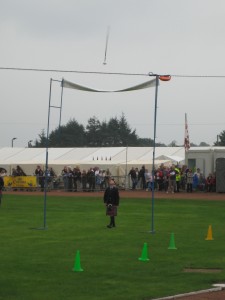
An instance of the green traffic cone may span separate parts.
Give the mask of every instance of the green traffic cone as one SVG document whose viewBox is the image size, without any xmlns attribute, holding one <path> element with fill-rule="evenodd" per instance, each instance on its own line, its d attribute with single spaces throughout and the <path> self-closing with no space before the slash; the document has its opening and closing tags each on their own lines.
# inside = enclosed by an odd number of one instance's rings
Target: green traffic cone
<svg viewBox="0 0 225 300">
<path fill-rule="evenodd" d="M 141 261 L 149 261 L 148 255 L 147 244 L 148 243 L 144 243 L 144 245 L 142 251 L 141 257 L 138 259 Z"/>
<path fill-rule="evenodd" d="M 80 254 L 79 249 L 76 254 L 74 266 L 73 271 L 77 272 L 81 272 L 84 270 L 81 268 L 80 259 Z"/>
<path fill-rule="evenodd" d="M 171 233 L 170 242 L 168 249 L 172 249 L 176 250 L 177 249 L 175 245 L 174 233 Z"/>
</svg>

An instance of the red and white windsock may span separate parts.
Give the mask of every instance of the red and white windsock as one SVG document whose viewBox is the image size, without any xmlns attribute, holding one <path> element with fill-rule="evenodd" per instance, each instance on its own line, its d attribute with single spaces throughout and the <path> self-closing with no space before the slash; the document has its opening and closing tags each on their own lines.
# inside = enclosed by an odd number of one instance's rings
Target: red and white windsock
<svg viewBox="0 0 225 300">
<path fill-rule="evenodd" d="M 189 135 L 188 128 L 187 119 L 187 115 L 185 112 L 185 130 L 184 145 L 185 151 L 188 151 L 190 147 Z"/>
</svg>

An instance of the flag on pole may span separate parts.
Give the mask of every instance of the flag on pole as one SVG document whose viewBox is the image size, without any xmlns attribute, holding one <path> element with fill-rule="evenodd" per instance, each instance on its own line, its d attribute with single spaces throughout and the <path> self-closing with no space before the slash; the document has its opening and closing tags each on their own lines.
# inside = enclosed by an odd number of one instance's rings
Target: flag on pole
<svg viewBox="0 0 225 300">
<path fill-rule="evenodd" d="M 188 128 L 187 119 L 187 115 L 185 112 L 185 130 L 184 145 L 185 151 L 188 151 L 190 147 L 189 135 Z"/>
</svg>

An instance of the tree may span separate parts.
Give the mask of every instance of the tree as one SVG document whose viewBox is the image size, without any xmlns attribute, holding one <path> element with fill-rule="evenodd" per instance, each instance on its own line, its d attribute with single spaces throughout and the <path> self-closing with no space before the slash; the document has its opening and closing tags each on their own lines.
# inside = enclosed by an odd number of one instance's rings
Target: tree
<svg viewBox="0 0 225 300">
<path fill-rule="evenodd" d="M 42 129 L 41 133 L 39 135 L 39 140 L 36 139 L 35 143 L 35 147 L 40 147 L 38 148 L 42 147 L 46 147 L 47 143 L 46 145 L 47 141 L 47 137 L 46 137 L 44 129 Z"/>
<path fill-rule="evenodd" d="M 119 122 L 117 118 L 111 118 L 108 123 L 108 135 L 107 140 L 110 146 L 114 147 L 123 145 L 122 144 L 122 141 L 120 137 L 119 130 Z"/>
<path fill-rule="evenodd" d="M 138 141 L 138 146 L 145 147 L 153 147 L 154 145 L 154 140 L 153 140 L 150 138 L 139 138 Z M 166 147 L 166 145 L 161 143 L 156 143 L 155 145 L 158 147 Z"/>
<path fill-rule="evenodd" d="M 174 140 L 167 146 L 172 147 L 177 147 L 177 141 Z"/>
<path fill-rule="evenodd" d="M 225 130 L 221 132 L 217 137 L 217 141 L 215 143 L 214 141 L 214 146 L 225 146 Z"/>
<path fill-rule="evenodd" d="M 132 131 L 125 118 L 124 114 L 122 114 L 118 123 L 119 127 L 119 131 L 120 141 L 119 141 L 122 146 L 127 146 L 127 145 L 131 146 L 135 146 L 137 145 L 138 137 L 136 134 L 136 130 L 134 130 Z"/>
<path fill-rule="evenodd" d="M 86 126 L 86 130 L 87 144 L 88 146 L 97 147 L 101 145 L 101 124 L 99 120 L 94 116 L 88 120 L 88 125 Z"/>
<path fill-rule="evenodd" d="M 210 145 L 204 142 L 202 142 L 198 145 L 201 147 L 205 147 L 210 146 Z"/>
<path fill-rule="evenodd" d="M 52 147 L 83 147 L 86 143 L 86 136 L 84 126 L 79 124 L 78 123 L 75 119 L 71 119 L 65 126 L 61 126 L 55 130 L 50 133 L 49 138 L 49 146 Z"/>
<path fill-rule="evenodd" d="M 67 124 L 59 127 L 54 130 L 49 134 L 49 138 L 48 145 L 50 147 L 116 147 L 125 146 L 123 147 L 132 146 L 153 146 L 153 140 L 145 138 L 139 138 L 136 133 L 136 129 L 134 130 L 131 129 L 126 119 L 123 113 L 119 119 L 116 117 L 112 118 L 107 122 L 106 120 L 101 123 L 98 119 L 94 116 L 88 120 L 88 124 L 85 127 L 77 122 L 75 119 L 70 120 Z M 34 147 L 46 147 L 46 143 L 47 139 L 43 129 Z M 165 144 L 157 143 L 156 142 L 156 146 L 165 146 Z M 177 146 L 174 140 L 172 146 Z"/>
<path fill-rule="evenodd" d="M 197 144 L 193 143 L 190 143 L 190 146 L 193 147 L 197 147 Z"/>
<path fill-rule="evenodd" d="M 109 137 L 108 131 L 109 131 L 108 127 L 108 123 L 105 121 L 104 120 L 101 124 L 101 129 L 100 127 L 101 135 L 101 142 L 100 146 L 102 147 L 106 147 L 111 146 L 111 141 L 110 143 L 111 139 Z"/>
</svg>

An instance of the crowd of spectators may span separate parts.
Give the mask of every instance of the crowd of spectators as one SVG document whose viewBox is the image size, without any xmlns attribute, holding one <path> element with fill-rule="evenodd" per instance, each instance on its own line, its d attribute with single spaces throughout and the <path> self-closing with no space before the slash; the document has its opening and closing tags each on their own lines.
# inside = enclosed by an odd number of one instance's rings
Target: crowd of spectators
<svg viewBox="0 0 225 300">
<path fill-rule="evenodd" d="M 76 192 L 79 190 L 81 190 L 85 192 L 102 191 L 106 189 L 107 186 L 108 188 L 109 183 L 109 179 L 111 175 L 109 169 L 105 170 L 102 170 L 97 167 L 92 167 L 86 171 L 85 169 L 81 171 L 79 167 L 78 166 L 74 168 L 73 168 L 69 166 L 64 166 L 63 171 L 62 169 L 61 175 L 63 179 L 64 189 L 66 191 L 71 191 Z"/>
<path fill-rule="evenodd" d="M 132 190 L 138 189 L 142 189 L 148 191 L 154 189 L 154 190 L 174 193 L 182 191 L 193 192 L 193 191 L 212 192 L 216 192 L 216 175 L 210 173 L 206 178 L 199 168 L 195 171 L 194 171 L 186 166 L 179 166 L 173 165 L 169 167 L 162 165 L 156 169 L 152 172 L 145 168 L 144 164 L 141 169 L 136 168 L 132 167 L 128 174 L 132 183 Z M 154 180 L 152 179 L 154 175 Z"/>
<path fill-rule="evenodd" d="M 12 168 L 12 176 L 26 176 L 26 174 L 23 170 L 18 164 L 16 168 Z"/>
<path fill-rule="evenodd" d="M 152 172 L 152 170 L 149 170 L 143 165 L 140 169 L 132 167 L 128 174 L 128 186 L 133 190 L 140 189 L 150 191 L 154 188 L 154 190 L 170 193 L 178 193 L 181 191 L 185 191 L 189 193 L 196 191 L 209 192 L 216 192 L 216 177 L 215 173 L 210 173 L 206 178 L 202 172 L 198 167 L 195 171 L 185 166 L 172 165 L 168 167 L 162 164 Z M 87 170 L 82 170 L 77 166 L 73 168 L 65 165 L 60 174 L 57 175 L 51 166 L 46 173 L 39 164 L 34 171 L 34 174 L 37 178 L 37 184 L 43 191 L 46 182 L 49 189 L 56 189 L 60 187 L 64 188 L 65 191 L 72 192 L 81 191 L 88 192 L 105 190 L 108 186 L 109 179 L 111 176 L 109 169 L 103 170 L 98 167 L 92 167 Z M 26 174 L 19 165 L 17 167 L 12 169 L 12 176 L 26 176 Z"/>
</svg>

